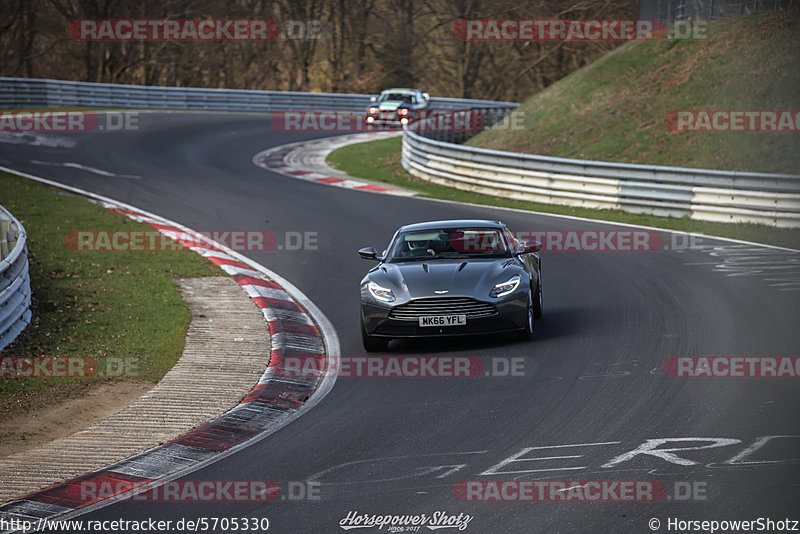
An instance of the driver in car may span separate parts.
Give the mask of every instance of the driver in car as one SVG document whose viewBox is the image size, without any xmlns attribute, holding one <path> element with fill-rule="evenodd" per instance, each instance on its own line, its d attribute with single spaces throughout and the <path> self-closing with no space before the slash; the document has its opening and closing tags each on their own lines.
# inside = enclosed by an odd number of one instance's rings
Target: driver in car
<svg viewBox="0 0 800 534">
<path fill-rule="evenodd" d="M 429 240 L 418 240 L 416 241 L 408 241 L 409 251 L 412 257 L 418 257 L 422 256 L 426 253 L 432 255 L 432 256 L 436 254 L 436 252 L 433 248 Z"/>
</svg>

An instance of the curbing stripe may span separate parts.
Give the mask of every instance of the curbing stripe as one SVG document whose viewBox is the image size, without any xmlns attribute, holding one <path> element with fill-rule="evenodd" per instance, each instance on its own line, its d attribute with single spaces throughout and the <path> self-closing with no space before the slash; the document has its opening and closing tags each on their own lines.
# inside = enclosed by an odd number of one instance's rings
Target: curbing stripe
<svg viewBox="0 0 800 534">
<path fill-rule="evenodd" d="M 357 187 L 357 189 L 362 190 L 364 190 L 376 192 L 387 192 L 391 191 L 391 189 L 373 184 L 368 184 L 370 185 L 366 185 Z"/>
<path fill-rule="evenodd" d="M 288 295 L 281 289 L 267 287 L 259 285 L 240 284 L 243 289 L 247 292 L 250 297 L 264 297 L 285 300 L 289 300 Z"/>
<path fill-rule="evenodd" d="M 296 288 L 252 261 L 199 233 L 154 215 L 82 190 L 9 169 L 3 169 L 21 176 L 79 193 L 106 207 L 149 225 L 166 235 L 190 236 L 195 241 L 190 248 L 208 258 L 229 274 L 262 310 L 271 335 L 271 358 L 258 383 L 239 405 L 211 421 L 169 442 L 95 472 L 80 476 L 33 493 L 0 506 L 0 521 L 15 519 L 29 521 L 71 514 L 82 509 L 93 509 L 130 494 L 131 490 L 151 488 L 215 460 L 259 437 L 265 437 L 279 428 L 302 409 L 315 404 L 307 401 L 318 391 L 323 396 L 329 392 L 334 381 L 323 375 L 314 380 L 288 381 L 276 377 L 275 371 L 288 353 L 294 358 L 310 358 L 320 370 L 338 363 L 338 342 L 328 320 Z M 93 500 L 80 493 L 88 481 L 94 489 L 106 481 L 109 492 Z M 313 307 L 313 312 L 324 328 L 315 324 L 305 307 Z"/>
<path fill-rule="evenodd" d="M 256 297 L 251 297 L 254 302 L 261 308 L 274 308 L 301 313 L 303 312 L 302 308 L 294 302 L 281 299 L 277 299 L 261 296 Z"/>
<path fill-rule="evenodd" d="M 232 276 L 236 282 L 243 286 L 255 286 L 266 287 L 276 289 L 280 289 L 279 285 L 269 280 L 266 280 L 262 278 L 240 275 Z"/>
<path fill-rule="evenodd" d="M 322 174 L 318 164 L 317 168 L 296 163 L 293 156 L 304 153 L 306 148 L 321 153 L 328 153 L 334 148 L 357 142 L 393 137 L 402 132 L 367 132 L 369 133 L 350 134 L 326 138 L 309 142 L 301 142 L 278 146 L 258 153 L 252 159 L 253 163 L 258 166 L 289 177 L 331 186 L 368 192 L 401 196 L 414 196 L 415 192 L 400 189 L 372 183 L 362 180 L 348 177 L 342 178 Z M 331 168 L 325 172 L 335 172 Z"/>
</svg>

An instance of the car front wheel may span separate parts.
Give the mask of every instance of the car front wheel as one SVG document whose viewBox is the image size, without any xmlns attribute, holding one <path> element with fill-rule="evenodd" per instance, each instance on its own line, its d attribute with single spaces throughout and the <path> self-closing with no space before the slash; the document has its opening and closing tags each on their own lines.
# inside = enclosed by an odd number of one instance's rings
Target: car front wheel
<svg viewBox="0 0 800 534">
<path fill-rule="evenodd" d="M 534 319 L 540 319 L 543 314 L 543 305 L 542 282 L 541 273 L 540 271 L 538 278 L 536 293 L 534 297 Z"/>
<path fill-rule="evenodd" d="M 530 288 L 528 292 L 527 305 L 527 312 L 526 323 L 525 328 L 520 335 L 521 339 L 526 340 L 530 339 L 532 337 L 534 330 L 535 307 L 534 302 L 534 291 Z"/>
</svg>

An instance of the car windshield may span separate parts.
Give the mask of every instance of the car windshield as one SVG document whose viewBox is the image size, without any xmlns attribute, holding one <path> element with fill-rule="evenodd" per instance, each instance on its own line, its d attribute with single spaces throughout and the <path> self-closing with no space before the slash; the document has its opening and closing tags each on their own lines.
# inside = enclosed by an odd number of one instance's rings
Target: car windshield
<svg viewBox="0 0 800 534">
<path fill-rule="evenodd" d="M 511 255 L 511 251 L 501 231 L 495 228 L 446 228 L 440 229 L 401 232 L 393 242 L 387 261 L 392 262 L 483 257 L 507 257 Z"/>
<path fill-rule="evenodd" d="M 385 93 L 380 95 L 379 102 L 390 101 L 400 101 L 404 103 L 413 103 L 414 99 L 414 95 L 409 93 Z"/>
</svg>

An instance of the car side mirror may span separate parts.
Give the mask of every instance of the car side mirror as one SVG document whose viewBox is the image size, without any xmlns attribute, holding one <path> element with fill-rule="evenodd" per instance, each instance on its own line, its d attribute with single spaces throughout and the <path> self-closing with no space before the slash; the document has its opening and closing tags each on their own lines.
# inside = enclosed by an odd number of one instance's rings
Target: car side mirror
<svg viewBox="0 0 800 534">
<path fill-rule="evenodd" d="M 359 255 L 362 259 L 375 260 L 379 261 L 384 258 L 378 257 L 378 251 L 373 247 L 365 247 L 358 251 Z"/>
<path fill-rule="evenodd" d="M 516 254 L 520 254 L 533 253 L 541 251 L 542 247 L 542 243 L 538 241 L 530 241 L 532 242 L 521 243 L 521 251 L 514 253 Z"/>
<path fill-rule="evenodd" d="M 524 248 L 525 252 L 528 253 L 532 253 L 541 251 L 542 247 L 542 243 L 538 241 L 527 242 Z"/>
<path fill-rule="evenodd" d="M 372 96 L 371 98 L 370 96 L 370 102 L 374 103 L 375 102 L 377 101 L 377 97 L 376 96 Z"/>
<path fill-rule="evenodd" d="M 429 100 L 430 98 L 430 97 L 429 93 L 422 93 L 422 95 L 425 100 Z"/>
</svg>

